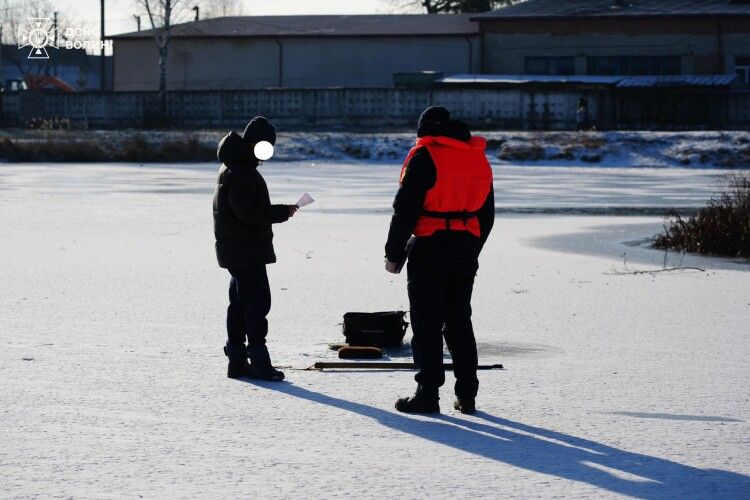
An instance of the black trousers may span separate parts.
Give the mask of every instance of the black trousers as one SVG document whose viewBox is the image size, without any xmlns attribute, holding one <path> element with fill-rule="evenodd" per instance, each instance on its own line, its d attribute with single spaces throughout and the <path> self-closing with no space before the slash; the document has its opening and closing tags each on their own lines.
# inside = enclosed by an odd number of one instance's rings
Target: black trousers
<svg viewBox="0 0 750 500">
<path fill-rule="evenodd" d="M 249 347 L 265 346 L 268 329 L 268 323 L 266 317 L 271 307 L 271 295 L 265 264 L 246 268 L 230 270 L 231 277 L 229 289 L 229 306 L 227 310 L 227 323 L 228 345 L 244 344 L 246 339 Z"/>
<path fill-rule="evenodd" d="M 409 272 L 408 291 L 410 303 L 410 316 L 413 333 L 412 346 L 414 361 L 419 371 L 415 377 L 421 391 L 425 391 L 429 394 L 436 394 L 445 381 L 443 362 L 443 337 L 452 356 L 456 380 L 455 387 L 456 395 L 463 398 L 475 398 L 478 390 L 477 367 L 478 362 L 477 349 L 471 319 L 471 299 L 474 281 L 474 274 L 455 274 L 435 267 L 429 273 L 422 269 L 418 272 Z"/>
</svg>

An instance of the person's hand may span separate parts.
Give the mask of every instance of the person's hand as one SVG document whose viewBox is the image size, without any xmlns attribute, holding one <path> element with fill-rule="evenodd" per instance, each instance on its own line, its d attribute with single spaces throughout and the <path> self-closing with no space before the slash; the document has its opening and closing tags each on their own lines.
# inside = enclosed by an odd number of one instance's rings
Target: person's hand
<svg viewBox="0 0 750 500">
<path fill-rule="evenodd" d="M 290 218 L 294 216 L 294 215 L 299 209 L 300 208 L 296 205 L 287 205 L 287 207 L 289 211 L 289 216 Z"/>
<path fill-rule="evenodd" d="M 385 270 L 390 273 L 394 274 L 398 274 L 398 263 L 396 262 L 392 262 L 386 259 L 385 262 Z"/>
</svg>

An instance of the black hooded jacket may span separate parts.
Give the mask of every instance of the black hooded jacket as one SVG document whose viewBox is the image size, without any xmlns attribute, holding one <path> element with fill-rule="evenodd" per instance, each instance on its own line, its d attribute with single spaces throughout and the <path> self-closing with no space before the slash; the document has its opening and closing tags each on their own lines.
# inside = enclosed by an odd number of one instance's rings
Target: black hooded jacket
<svg viewBox="0 0 750 500">
<path fill-rule="evenodd" d="M 213 202 L 214 232 L 216 240 L 216 250 L 219 266 L 229 269 L 240 269 L 248 266 L 269 264 L 276 261 L 272 240 L 274 236 L 270 225 L 287 221 L 289 217 L 288 207 L 284 205 L 272 205 L 265 180 L 257 170 L 259 163 L 252 153 L 251 145 L 235 132 L 231 132 L 219 142 L 217 155 L 222 164 L 219 171 Z"/>
<path fill-rule="evenodd" d="M 432 236 L 419 238 L 410 256 L 410 265 L 417 274 L 420 268 L 431 269 L 448 267 L 455 272 L 463 274 L 475 274 L 478 268 L 478 256 L 494 224 L 495 207 L 494 192 L 491 188 L 489 193 L 478 215 L 481 237 L 476 237 L 467 232 L 447 231 L 438 231 Z M 394 211 L 385 248 L 386 257 L 389 261 L 396 262 L 403 256 L 405 245 L 415 227 L 423 208 L 426 195 L 436 182 L 436 169 L 435 164 L 427 149 L 423 147 L 416 152 L 407 165 L 403 179 L 393 204 Z M 428 122 L 420 125 L 418 136 L 434 135 L 450 137 L 457 140 L 468 141 L 471 136 L 467 126 L 462 121 L 452 120 L 444 123 Z"/>
</svg>

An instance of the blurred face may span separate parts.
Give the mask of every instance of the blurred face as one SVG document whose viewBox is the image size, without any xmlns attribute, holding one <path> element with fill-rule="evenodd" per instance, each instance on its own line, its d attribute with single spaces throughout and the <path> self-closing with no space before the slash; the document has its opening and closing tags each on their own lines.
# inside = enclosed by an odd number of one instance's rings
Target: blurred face
<svg viewBox="0 0 750 500">
<path fill-rule="evenodd" d="M 273 156 L 274 152 L 274 147 L 270 142 L 266 141 L 260 141 L 255 144 L 253 149 L 255 157 L 259 160 L 264 161 L 269 159 Z"/>
</svg>

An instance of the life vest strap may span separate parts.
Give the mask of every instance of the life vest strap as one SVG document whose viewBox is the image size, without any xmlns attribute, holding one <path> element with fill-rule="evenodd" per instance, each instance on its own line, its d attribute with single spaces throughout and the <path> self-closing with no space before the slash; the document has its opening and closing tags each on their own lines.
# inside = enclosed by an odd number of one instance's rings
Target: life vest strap
<svg viewBox="0 0 750 500">
<path fill-rule="evenodd" d="M 441 219 L 445 220 L 447 230 L 450 230 L 450 220 L 462 220 L 464 224 L 470 219 L 479 215 L 479 211 L 455 211 L 451 212 L 447 211 L 438 211 L 422 210 L 421 215 L 425 217 Z"/>
</svg>

